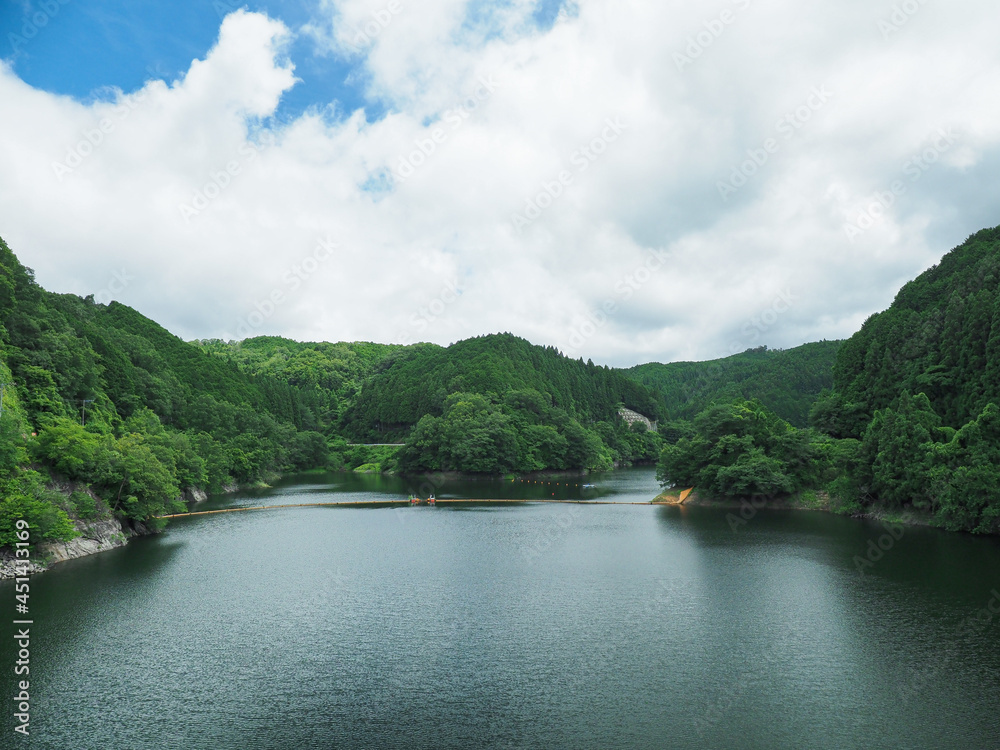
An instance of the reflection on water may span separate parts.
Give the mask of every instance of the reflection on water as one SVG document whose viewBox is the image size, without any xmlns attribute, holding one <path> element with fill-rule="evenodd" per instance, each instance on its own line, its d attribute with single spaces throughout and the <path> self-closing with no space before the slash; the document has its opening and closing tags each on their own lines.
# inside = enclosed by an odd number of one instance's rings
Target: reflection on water
<svg viewBox="0 0 1000 750">
<path fill-rule="evenodd" d="M 60 565 L 32 581 L 32 748 L 570 748 L 995 747 L 1000 725 L 999 615 L 975 629 L 967 626 L 1000 586 L 1000 546 L 993 540 L 912 528 L 862 577 L 854 561 L 882 527 L 820 513 L 763 511 L 734 533 L 723 509 L 674 507 L 481 504 L 430 508 L 301 508 L 183 518 L 158 537 L 133 541 L 127 548 Z M 437 497 L 599 498 L 647 501 L 657 493 L 651 469 L 636 469 L 588 479 L 594 489 L 495 481 L 440 481 Z M 312 475 L 287 480 L 271 490 L 209 500 L 203 507 L 406 497 L 414 483 L 392 476 Z M 13 662 L 8 632 L 0 656 Z M 13 589 L 4 583 L 0 600 L 13 603 Z M 14 689 L 7 667 L 2 688 Z"/>
</svg>

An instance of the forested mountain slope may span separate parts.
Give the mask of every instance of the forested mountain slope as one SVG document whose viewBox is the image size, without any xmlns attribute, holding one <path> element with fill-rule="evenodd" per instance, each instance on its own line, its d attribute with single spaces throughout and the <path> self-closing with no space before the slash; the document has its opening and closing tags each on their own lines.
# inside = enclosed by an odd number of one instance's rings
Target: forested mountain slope
<svg viewBox="0 0 1000 750">
<path fill-rule="evenodd" d="M 361 442 L 407 442 L 395 463 L 382 452 L 374 452 L 365 468 L 393 466 L 407 472 L 450 470 L 474 473 L 500 474 L 513 471 L 606 469 L 614 464 L 654 460 L 660 447 L 658 435 L 630 428 L 618 418 L 619 405 L 627 405 L 657 420 L 661 410 L 654 396 L 612 369 L 570 359 L 506 333 L 459 341 L 448 348 L 426 343 L 407 347 L 364 343 L 300 343 L 276 337 L 260 337 L 239 342 L 202 341 L 197 344 L 214 356 L 228 360 L 250 374 L 266 374 L 295 387 L 320 418 L 326 435 Z M 331 444 L 349 467 L 365 452 L 347 448 L 343 439 Z"/>
<path fill-rule="evenodd" d="M 218 489 L 229 482 L 250 483 L 283 471 L 329 465 L 331 443 L 406 441 L 395 466 L 404 471 L 452 470 L 488 473 L 590 469 L 655 458 L 660 452 L 661 436 L 624 424 L 617 414 L 622 405 L 656 420 L 671 419 L 671 446 L 662 465 L 667 474 L 708 483 L 729 494 L 775 492 L 820 482 L 848 508 L 879 504 L 927 511 L 949 528 L 996 532 L 1000 519 L 1000 307 L 1000 228 L 979 232 L 902 290 L 889 310 L 871 317 L 848 342 L 824 341 L 785 351 L 752 350 L 712 363 L 649 364 L 622 371 L 574 360 L 509 334 L 488 335 L 442 346 L 302 343 L 275 337 L 186 343 L 132 309 L 44 291 L 0 239 L 0 383 L 4 384 L 0 442 L 0 547 L 10 543 L 13 518 L 30 518 L 33 540 L 72 536 L 71 518 L 119 517 L 138 524 L 175 507 L 184 488 Z M 79 489 L 69 498 L 46 488 L 51 477 L 71 480 Z M 744 434 L 747 414 L 761 430 Z M 813 432 L 799 431 L 808 410 Z"/>
<path fill-rule="evenodd" d="M 345 414 L 344 427 L 351 435 L 373 439 L 387 436 L 402 436 L 425 415 L 442 415 L 448 395 L 459 392 L 476 393 L 498 400 L 511 391 L 532 390 L 546 395 L 552 406 L 581 421 L 615 421 L 620 404 L 656 420 L 661 416 L 661 407 L 655 396 L 645 387 L 630 380 L 616 370 L 565 357 L 554 348 L 537 346 L 510 334 L 495 334 L 460 341 L 446 348 L 431 344 L 419 344 L 397 352 L 383 362 L 372 379 L 365 383 L 358 397 Z"/>
<path fill-rule="evenodd" d="M 0 378 L 6 385 L 0 426 L 6 458 L 0 469 L 0 544 L 4 545 L 7 521 L 20 514 L 34 519 L 33 537 L 53 536 L 52 528 L 65 528 L 65 515 L 113 514 L 138 523 L 175 506 L 184 488 L 218 489 L 227 482 L 253 482 L 272 472 L 325 463 L 327 447 L 323 436 L 313 431 L 321 420 L 294 385 L 266 375 L 254 376 L 181 340 L 132 309 L 115 302 L 107 306 L 74 296 L 45 292 L 0 239 Z M 50 474 L 76 482 L 85 489 L 75 494 L 83 510 L 43 488 Z"/>
<path fill-rule="evenodd" d="M 940 263 L 903 287 L 889 309 L 873 316 L 842 347 L 835 366 L 835 393 L 818 401 L 812 416 L 813 425 L 833 435 L 862 439 L 858 473 L 861 501 L 928 510 L 948 528 L 1000 532 L 1000 273 L 1000 227 L 979 232 L 943 257 Z"/>
<path fill-rule="evenodd" d="M 216 340 L 202 340 L 194 343 L 215 358 L 234 363 L 242 371 L 253 376 L 265 376 L 292 386 L 298 390 L 300 402 L 308 405 L 318 420 L 318 429 L 329 435 L 334 435 L 339 421 L 347 407 L 360 391 L 362 383 L 373 375 L 386 358 L 405 347 L 401 346 L 362 342 L 345 343 L 299 342 L 280 337 L 262 336 L 241 341 L 227 342 Z"/>
<path fill-rule="evenodd" d="M 755 348 L 723 359 L 701 362 L 650 363 L 623 370 L 624 374 L 656 392 L 671 420 L 682 419 L 689 420 L 713 403 L 726 403 L 741 399 L 757 400 L 781 418 L 798 427 L 806 426 L 810 409 L 821 392 L 833 386 L 833 365 L 842 342 L 825 340 L 786 350 L 769 350 L 765 347 Z"/>
<path fill-rule="evenodd" d="M 979 414 L 989 402 L 1000 403 L 1000 228 L 979 231 L 942 258 L 941 262 L 904 286 L 889 309 L 874 315 L 842 346 L 835 368 L 835 387 L 841 407 L 851 416 L 843 430 L 859 437 L 876 410 L 889 406 L 903 391 L 926 394 L 933 409 L 948 426 L 957 427 Z"/>
</svg>

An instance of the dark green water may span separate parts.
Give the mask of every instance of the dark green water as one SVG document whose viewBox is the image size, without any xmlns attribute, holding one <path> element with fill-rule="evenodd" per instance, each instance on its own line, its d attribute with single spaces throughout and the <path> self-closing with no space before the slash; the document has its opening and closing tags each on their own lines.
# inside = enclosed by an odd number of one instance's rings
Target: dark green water
<svg viewBox="0 0 1000 750">
<path fill-rule="evenodd" d="M 877 525 L 818 513 L 761 511 L 735 533 L 718 509 L 534 504 L 393 509 L 323 508 L 225 514 L 177 521 L 162 536 L 137 540 L 124 549 L 62 564 L 32 580 L 31 743 L 13 734 L 8 699 L 0 747 L 127 749 L 478 748 L 999 748 L 1000 738 L 1000 615 L 984 612 L 1000 587 L 1000 545 L 994 540 L 910 528 L 862 577 L 853 560 L 885 532 Z M 596 491 L 495 482 L 440 485 L 437 496 L 579 496 L 648 501 L 656 489 L 651 470 L 634 470 L 601 477 Z M 285 484 L 272 491 L 213 501 L 217 505 L 278 504 L 405 494 L 409 487 L 384 477 L 320 477 Z M 2 584 L 4 697 L 11 697 L 13 586 Z"/>
</svg>

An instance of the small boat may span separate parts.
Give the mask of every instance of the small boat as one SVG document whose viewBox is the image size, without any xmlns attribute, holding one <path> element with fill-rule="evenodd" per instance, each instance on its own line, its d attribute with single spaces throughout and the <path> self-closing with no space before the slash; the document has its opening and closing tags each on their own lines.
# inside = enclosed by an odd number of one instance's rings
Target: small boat
<svg viewBox="0 0 1000 750">
<path fill-rule="evenodd" d="M 428 505 L 436 505 L 436 499 L 434 494 L 431 494 L 428 499 L 427 501 Z"/>
</svg>

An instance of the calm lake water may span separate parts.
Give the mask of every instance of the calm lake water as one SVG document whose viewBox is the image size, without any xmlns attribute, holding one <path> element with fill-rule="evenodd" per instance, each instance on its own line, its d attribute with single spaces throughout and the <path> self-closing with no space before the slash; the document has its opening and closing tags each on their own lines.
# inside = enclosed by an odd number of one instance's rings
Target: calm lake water
<svg viewBox="0 0 1000 750">
<path fill-rule="evenodd" d="M 734 532 L 721 509 L 533 504 L 400 508 L 311 508 L 224 514 L 178 520 L 161 536 L 136 540 L 125 548 L 60 565 L 32 579 L 31 741 L 13 735 L 8 699 L 1 747 L 76 749 L 547 748 L 1000 748 L 1000 616 L 983 613 L 1000 587 L 1000 545 L 996 540 L 911 528 L 861 576 L 855 560 L 886 532 L 876 524 L 809 512 L 760 512 Z M 591 479 L 596 489 L 498 482 L 452 482 L 438 487 L 438 497 L 575 497 L 646 501 L 657 493 L 652 470 L 638 468 Z M 214 507 L 406 496 L 407 484 L 389 477 L 303 476 L 269 491 L 210 500 Z M 4 697 L 13 697 L 11 616 L 3 617 Z M 13 586 L 0 584 L 2 610 L 13 614 Z"/>
</svg>

